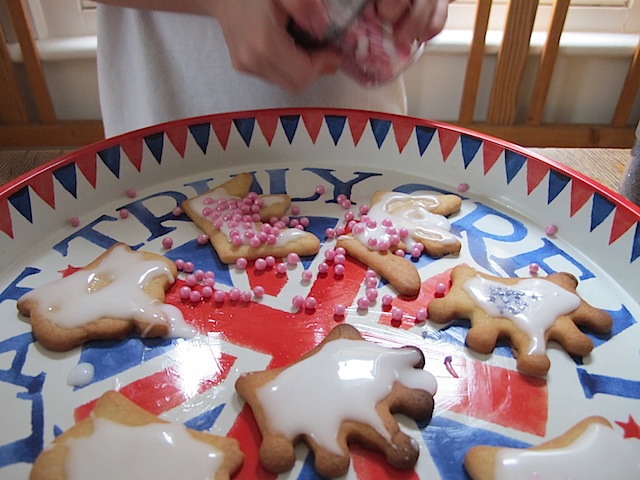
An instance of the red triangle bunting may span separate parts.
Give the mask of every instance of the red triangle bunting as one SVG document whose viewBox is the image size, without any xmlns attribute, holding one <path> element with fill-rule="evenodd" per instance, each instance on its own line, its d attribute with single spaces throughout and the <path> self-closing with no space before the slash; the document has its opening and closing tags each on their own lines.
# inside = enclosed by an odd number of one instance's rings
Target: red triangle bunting
<svg viewBox="0 0 640 480">
<path fill-rule="evenodd" d="M 229 117 L 225 118 L 223 117 L 211 123 L 214 132 L 223 149 L 226 150 L 228 143 L 231 127 L 232 120 Z"/>
<path fill-rule="evenodd" d="M 542 162 L 536 161 L 534 159 L 530 159 L 527 163 L 527 194 L 529 194 L 539 185 L 549 172 L 550 167 Z"/>
<path fill-rule="evenodd" d="M 622 206 L 618 206 L 616 209 L 609 241 L 609 244 L 613 243 L 631 228 L 631 226 L 638 222 L 638 215 L 634 212 Z"/>
<path fill-rule="evenodd" d="M 505 149 L 499 145 L 493 143 L 486 140 L 483 144 L 483 152 L 484 172 L 485 176 L 493 167 Z"/>
<path fill-rule="evenodd" d="M 311 140 L 315 144 L 324 120 L 324 114 L 319 112 L 313 111 L 309 113 L 303 113 L 302 118 L 303 122 Z"/>
<path fill-rule="evenodd" d="M 94 189 L 96 187 L 97 173 L 97 160 L 95 152 L 91 152 L 91 153 L 82 158 L 77 159 L 75 162 L 78 168 Z"/>
<path fill-rule="evenodd" d="M 13 238 L 12 222 L 9 207 L 8 198 L 4 197 L 0 199 L 0 230 L 7 234 L 11 238 Z"/>
<path fill-rule="evenodd" d="M 172 144 L 180 156 L 184 158 L 188 133 L 188 127 L 185 125 L 184 125 L 166 129 L 165 133 Z"/>
<path fill-rule="evenodd" d="M 395 135 L 396 143 L 398 147 L 399 153 L 401 153 L 407 144 L 414 130 L 414 125 L 408 122 L 404 121 L 397 121 L 393 123 L 393 128 Z"/>
<path fill-rule="evenodd" d="M 273 139 L 275 135 L 278 123 L 279 117 L 280 116 L 276 114 L 264 113 L 257 117 L 257 122 L 268 145 L 271 146 Z"/>
<path fill-rule="evenodd" d="M 438 131 L 438 136 L 440 144 L 443 161 L 446 161 L 451 153 L 460 136 L 460 133 L 450 130 L 439 128 Z"/>
<path fill-rule="evenodd" d="M 589 185 L 585 182 L 575 181 L 571 181 L 571 197 L 570 216 L 573 217 L 585 204 L 593 195 L 595 190 Z"/>
<path fill-rule="evenodd" d="M 132 165 L 140 172 L 143 154 L 143 143 L 141 138 L 134 137 L 131 139 L 125 139 L 120 142 L 120 146 Z"/>
<path fill-rule="evenodd" d="M 361 114 L 357 112 L 355 112 L 349 116 L 348 121 L 351 134 L 355 146 L 357 146 L 369 121 L 369 117 L 365 114 Z"/>
<path fill-rule="evenodd" d="M 45 171 L 40 174 L 33 176 L 28 183 L 35 193 L 47 203 L 51 207 L 55 209 L 54 187 L 52 173 L 49 171 Z"/>
</svg>

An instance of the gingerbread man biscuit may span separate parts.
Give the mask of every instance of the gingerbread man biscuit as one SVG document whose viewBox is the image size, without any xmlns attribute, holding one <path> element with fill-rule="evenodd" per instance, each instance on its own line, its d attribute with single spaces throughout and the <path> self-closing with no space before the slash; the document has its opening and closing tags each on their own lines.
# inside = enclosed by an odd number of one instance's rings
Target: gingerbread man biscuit
<svg viewBox="0 0 640 480">
<path fill-rule="evenodd" d="M 320 247 L 320 241 L 315 235 L 299 229 L 286 227 L 280 228 L 266 223 L 272 218 L 281 218 L 290 206 L 291 200 L 287 195 L 258 195 L 250 191 L 253 179 L 250 173 L 241 173 L 228 181 L 201 195 L 186 200 L 181 205 L 184 211 L 200 229 L 208 235 L 211 243 L 222 262 L 230 264 L 241 258 L 252 260 L 271 255 L 275 257 L 284 257 L 293 252 L 303 256 L 316 254 Z"/>
<path fill-rule="evenodd" d="M 259 460 L 267 470 L 277 473 L 291 469 L 295 461 L 294 444 L 302 440 L 311 448 L 315 457 L 315 467 L 319 474 L 330 477 L 340 476 L 347 472 L 349 465 L 349 443 L 357 442 L 383 453 L 390 464 L 399 468 L 411 468 L 417 460 L 419 448 L 413 439 L 401 431 L 392 413 L 404 413 L 417 420 L 426 420 L 431 417 L 436 386 L 435 378 L 424 369 L 424 355 L 416 347 L 388 348 L 365 341 L 355 328 L 345 323 L 334 328 L 320 344 L 299 360 L 286 367 L 244 374 L 236 383 L 236 391 L 250 404 L 262 435 Z"/>
<path fill-rule="evenodd" d="M 640 462 L 635 451 L 612 428 L 611 424 L 604 417 L 594 416 L 583 420 L 561 435 L 537 446 L 525 449 L 507 448 L 479 445 L 471 448 L 465 456 L 464 465 L 472 480 L 492 480 L 525 478 L 530 479 L 566 479 L 573 478 L 585 480 L 600 480 L 606 478 L 631 480 L 640 478 Z"/>
<path fill-rule="evenodd" d="M 446 217 L 458 211 L 461 205 L 461 199 L 456 195 L 436 195 L 424 192 L 406 193 L 379 191 L 372 196 L 372 204 L 368 211 L 352 229 L 350 233 L 339 238 L 336 246 L 343 247 L 350 256 L 365 264 L 384 278 L 402 295 L 415 296 L 420 291 L 421 279 L 413 263 L 404 257 L 403 251 L 408 251 L 418 257 L 423 251 L 428 255 L 435 258 L 450 254 L 458 254 L 461 247 L 460 241 L 450 232 L 450 224 Z"/>
<path fill-rule="evenodd" d="M 593 307 L 576 294 L 577 279 L 569 273 L 555 273 L 546 277 L 524 278 L 500 278 L 481 273 L 466 265 L 461 265 L 454 268 L 451 275 L 451 289 L 446 296 L 432 300 L 428 306 L 429 320 L 438 323 L 445 323 L 460 318 L 470 319 L 472 325 L 466 337 L 467 346 L 477 352 L 487 354 L 492 352 L 499 338 L 509 339 L 518 367 L 522 373 L 539 376 L 546 374 L 550 367 L 550 361 L 546 354 L 546 345 L 549 340 L 557 341 L 571 355 L 586 356 L 593 350 L 593 342 L 577 327 L 585 327 L 599 334 L 606 334 L 612 328 L 612 318 L 607 312 Z"/>
<path fill-rule="evenodd" d="M 165 293 L 177 275 L 177 270 L 173 262 L 160 255 L 147 252 L 135 252 L 123 244 L 116 244 L 88 265 L 65 277 L 51 282 L 26 293 L 18 300 L 17 307 L 21 314 L 30 317 L 33 332 L 38 341 L 46 348 L 56 351 L 66 351 L 91 340 L 112 340 L 124 338 L 135 329 L 144 337 L 173 336 L 191 337 L 196 331 L 186 323 L 179 309 L 164 303 Z"/>
<path fill-rule="evenodd" d="M 226 480 L 239 468 L 243 460 L 243 455 L 236 440 L 188 429 L 182 425 L 170 423 L 160 419 L 138 406 L 118 392 L 110 391 L 103 394 L 96 403 L 91 416 L 81 421 L 57 437 L 36 459 L 30 476 L 30 480 L 64 480 L 70 478 L 142 478 L 165 479 L 188 478 L 213 478 L 217 480 Z"/>
</svg>

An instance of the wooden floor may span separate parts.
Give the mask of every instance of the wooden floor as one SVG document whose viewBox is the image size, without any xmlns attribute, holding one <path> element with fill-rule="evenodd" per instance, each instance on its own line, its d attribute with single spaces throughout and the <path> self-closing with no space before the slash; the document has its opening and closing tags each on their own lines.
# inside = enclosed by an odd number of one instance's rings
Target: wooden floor
<svg viewBox="0 0 640 480">
<path fill-rule="evenodd" d="M 550 159 L 554 160 L 579 172 L 616 191 L 626 163 L 630 154 L 630 149 L 606 149 L 556 148 L 531 148 L 530 150 Z M 36 168 L 49 161 L 73 150 L 0 150 L 0 186 L 24 173 Z"/>
</svg>

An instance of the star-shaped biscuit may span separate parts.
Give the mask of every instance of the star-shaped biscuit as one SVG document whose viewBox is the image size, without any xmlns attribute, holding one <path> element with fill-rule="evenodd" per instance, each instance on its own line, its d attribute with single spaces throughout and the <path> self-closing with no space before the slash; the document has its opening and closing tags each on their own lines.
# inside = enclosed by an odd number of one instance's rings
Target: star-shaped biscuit
<svg viewBox="0 0 640 480">
<path fill-rule="evenodd" d="M 174 336 L 191 336 L 196 333 L 185 321 L 181 313 L 176 307 L 164 303 L 165 293 L 177 276 L 175 263 L 163 256 L 149 252 L 133 251 L 125 244 L 117 243 L 89 264 L 65 277 L 45 284 L 25 294 L 18 300 L 17 307 L 22 315 L 29 316 L 34 335 L 43 346 L 53 351 L 66 351 L 92 340 L 117 340 L 125 337 L 135 330 L 145 337 Z"/>
<path fill-rule="evenodd" d="M 58 436 L 36 459 L 30 476 L 30 480 L 66 480 L 70 467 L 76 472 L 86 472 L 84 478 L 91 478 L 91 473 L 100 468 L 104 476 L 105 470 L 115 478 L 126 478 L 134 472 L 149 471 L 149 478 L 159 478 L 152 473 L 160 471 L 167 477 L 173 471 L 175 479 L 190 471 L 201 478 L 228 479 L 241 465 L 244 457 L 237 440 L 218 436 L 186 428 L 182 425 L 166 422 L 146 411 L 116 391 L 108 391 L 97 400 L 90 417 L 79 422 Z M 155 452 L 154 447 L 162 450 Z"/>
<path fill-rule="evenodd" d="M 493 351 L 499 339 L 507 339 L 517 360 L 517 367 L 522 373 L 539 376 L 546 374 L 550 367 L 550 361 L 546 354 L 546 343 L 551 340 L 557 342 L 571 355 L 586 356 L 593 350 L 594 344 L 578 327 L 585 327 L 600 335 L 609 332 L 612 326 L 612 318 L 607 312 L 593 307 L 577 295 L 576 290 L 578 283 L 575 277 L 567 273 L 555 273 L 546 277 L 524 278 L 500 278 L 481 273 L 466 265 L 459 265 L 452 270 L 450 292 L 443 297 L 432 300 L 428 306 L 429 320 L 438 323 L 446 323 L 456 319 L 470 319 L 471 327 L 466 338 L 466 346 L 480 353 L 488 354 Z"/>
<path fill-rule="evenodd" d="M 412 194 L 384 191 L 378 191 L 373 194 L 370 210 L 353 229 L 350 234 L 338 238 L 337 246 L 345 249 L 347 254 L 369 267 L 390 283 L 401 295 L 414 296 L 420 291 L 421 280 L 415 265 L 403 256 L 395 255 L 398 249 L 410 252 L 419 244 L 418 256 L 422 250 L 431 257 L 437 258 L 450 254 L 459 254 L 461 242 L 451 233 L 447 217 L 459 211 L 461 204 L 461 197 L 451 194 L 435 194 L 419 192 Z"/>
<path fill-rule="evenodd" d="M 271 255 L 275 257 L 284 257 L 293 252 L 301 256 L 312 255 L 318 252 L 320 245 L 319 239 L 311 233 L 294 228 L 284 227 L 280 228 L 269 226 L 269 219 L 283 217 L 291 204 L 291 198 L 285 194 L 273 195 L 260 195 L 249 193 L 254 178 L 248 173 L 240 173 L 226 182 L 203 194 L 184 201 L 181 206 L 184 211 L 201 230 L 207 234 L 221 261 L 227 264 L 231 264 L 241 257 L 251 260 Z"/>
<path fill-rule="evenodd" d="M 435 378 L 424 369 L 424 355 L 416 347 L 388 348 L 365 341 L 355 328 L 347 324 L 341 324 L 333 329 L 321 343 L 298 361 L 285 367 L 243 374 L 236 382 L 236 390 L 250 405 L 261 432 L 260 461 L 267 470 L 277 473 L 289 470 L 295 462 L 294 444 L 304 440 L 314 453 L 316 470 L 320 475 L 333 477 L 345 474 L 349 466 L 349 443 L 358 443 L 383 453 L 389 463 L 398 468 L 411 468 L 417 460 L 419 447 L 411 437 L 401 431 L 392 413 L 404 413 L 417 421 L 431 418 L 436 383 Z"/>
<path fill-rule="evenodd" d="M 498 478 L 599 478 L 640 478 L 640 465 L 636 451 L 613 430 L 612 426 L 605 418 L 598 416 L 591 416 L 580 421 L 563 434 L 539 445 L 524 449 L 495 447 L 486 445 L 473 446 L 465 455 L 464 466 L 472 480 L 494 480 Z"/>
</svg>

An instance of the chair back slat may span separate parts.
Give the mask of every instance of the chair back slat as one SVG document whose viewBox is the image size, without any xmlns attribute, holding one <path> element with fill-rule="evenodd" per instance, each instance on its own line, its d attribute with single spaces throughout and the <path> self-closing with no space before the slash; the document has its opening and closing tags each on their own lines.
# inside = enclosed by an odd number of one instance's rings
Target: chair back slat
<svg viewBox="0 0 640 480">
<path fill-rule="evenodd" d="M 613 127 L 620 128 L 624 127 L 628 122 L 632 107 L 640 88 L 640 39 L 635 49 L 628 72 L 625 79 L 611 123 Z"/>
<path fill-rule="evenodd" d="M 0 88 L 0 123 L 13 124 L 25 124 L 29 121 L 27 112 L 15 73 L 5 37 L 4 31 L 0 24 L 0 84 L 3 88 Z"/>
</svg>

